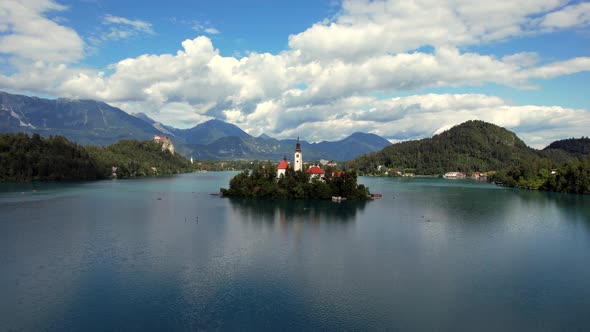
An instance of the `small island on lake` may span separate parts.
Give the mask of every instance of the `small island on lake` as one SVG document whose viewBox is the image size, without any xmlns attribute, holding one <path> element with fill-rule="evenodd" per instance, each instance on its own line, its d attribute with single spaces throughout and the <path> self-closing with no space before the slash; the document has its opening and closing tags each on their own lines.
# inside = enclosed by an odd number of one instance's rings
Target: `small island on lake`
<svg viewBox="0 0 590 332">
<path fill-rule="evenodd" d="M 366 200 L 372 197 L 367 187 L 357 183 L 357 176 L 355 171 L 340 170 L 329 164 L 325 165 L 323 170 L 319 165 L 313 165 L 305 169 L 300 143 L 298 136 L 292 165 L 287 161 L 286 157 L 277 165 L 271 162 L 259 165 L 251 170 L 246 170 L 232 178 L 229 183 L 229 189 L 221 188 L 222 196 L 239 197 L 258 197 L 281 198 L 310 199 L 332 199 L 337 201 L 346 200 Z"/>
</svg>

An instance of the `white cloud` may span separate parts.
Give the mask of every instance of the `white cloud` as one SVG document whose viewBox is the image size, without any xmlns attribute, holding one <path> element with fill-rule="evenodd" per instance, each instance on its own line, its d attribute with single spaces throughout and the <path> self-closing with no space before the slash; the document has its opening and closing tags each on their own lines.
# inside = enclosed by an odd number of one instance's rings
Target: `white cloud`
<svg viewBox="0 0 590 332">
<path fill-rule="evenodd" d="M 559 0 L 527 0 L 523 1 L 501 0 L 486 2 L 467 0 L 430 0 L 408 1 L 386 0 L 345 0 L 340 14 L 334 20 L 315 24 L 304 32 L 289 36 L 289 45 L 296 50 L 301 50 L 306 57 L 323 59 L 335 57 L 351 61 L 380 54 L 407 52 L 425 46 L 437 47 L 474 45 L 537 32 L 539 29 L 533 25 L 537 16 L 541 16 L 564 5 L 567 1 Z"/>
<path fill-rule="evenodd" d="M 220 32 L 220 31 L 214 28 L 208 28 L 204 29 L 204 32 L 208 34 L 219 34 Z"/>
<path fill-rule="evenodd" d="M 262 105 L 242 124 L 245 129 L 253 129 L 257 134 L 262 132 L 279 137 L 292 137 L 301 135 L 312 141 L 325 139 L 330 140 L 340 139 L 356 131 L 372 132 L 394 141 L 430 137 L 464 121 L 477 119 L 493 123 L 514 131 L 527 143 L 537 148 L 542 148 L 552 141 L 566 137 L 587 135 L 590 127 L 590 111 L 581 109 L 573 109 L 556 106 L 542 106 L 534 105 L 514 106 L 497 97 L 478 94 L 425 94 L 381 100 L 374 98 L 347 99 L 329 106 L 312 106 L 306 110 L 282 109 L 275 104 L 270 112 Z M 283 115 L 297 111 L 300 120 L 290 124 Z M 316 118 L 315 113 L 326 113 Z"/>
<path fill-rule="evenodd" d="M 26 1 L 4 0 L 0 2 L 0 29 L 2 33 L 0 37 L 0 52 L 12 56 L 30 61 L 38 61 L 68 63 L 80 60 L 84 54 L 84 43 L 77 33 L 72 29 L 59 24 L 49 19 L 45 15 L 50 12 L 67 10 L 66 7 L 49 0 L 30 0 Z"/>
<path fill-rule="evenodd" d="M 23 69 L 13 76 L 0 76 L 0 87 L 22 88 L 62 96 L 99 99 L 118 105 L 130 112 L 144 112 L 164 123 L 187 127 L 190 121 L 215 117 L 232 122 L 255 135 L 266 133 L 273 136 L 284 137 L 299 133 L 310 140 L 339 139 L 355 131 L 370 131 L 393 140 L 397 140 L 429 136 L 444 127 L 475 118 L 481 119 L 521 130 L 539 118 L 549 123 L 562 121 L 568 130 L 576 126 L 564 114 L 587 114 L 582 111 L 543 106 L 511 106 L 499 98 L 480 95 L 422 95 L 382 100 L 369 96 L 376 91 L 391 92 L 424 88 L 483 84 L 487 82 L 527 87 L 531 78 L 548 78 L 590 69 L 590 58 L 578 58 L 538 66 L 537 54 L 521 53 L 499 59 L 474 53 L 461 53 L 456 48 L 440 47 L 433 54 L 417 52 L 376 57 L 353 63 L 341 60 L 305 62 L 298 51 L 283 52 L 277 55 L 252 53 L 240 59 L 220 56 L 209 38 L 202 36 L 182 42 L 182 49 L 175 54 L 147 55 L 125 59 L 111 66 L 111 75 L 98 71 L 77 69 L 41 62 Z M 536 132 L 534 137 L 545 137 Z"/>
<path fill-rule="evenodd" d="M 587 135 L 588 111 L 551 106 L 513 106 L 500 98 L 478 94 L 428 94 L 380 100 L 375 95 L 435 88 L 477 86 L 490 83 L 519 88 L 534 88 L 530 80 L 547 79 L 590 70 L 590 57 L 580 57 L 547 63 L 539 53 L 523 52 L 500 57 L 464 51 L 460 47 L 551 29 L 585 25 L 585 6 L 564 6 L 564 1 L 554 0 L 498 1 L 486 3 L 467 1 L 344 1 L 342 12 L 334 20 L 315 24 L 307 30 L 289 38 L 290 49 L 277 54 L 252 52 L 242 57 L 223 57 L 206 36 L 185 40 L 177 52 L 169 54 L 147 54 L 119 61 L 102 70 L 68 66 L 54 62 L 50 54 L 78 54 L 78 59 L 83 55 L 58 43 L 55 50 L 46 50 L 50 58 L 42 60 L 24 51 L 2 51 L 16 56 L 11 63 L 14 72 L 0 74 L 0 89 L 31 91 L 46 95 L 99 99 L 114 104 L 129 112 L 143 112 L 166 124 L 189 127 L 206 119 L 218 118 L 233 122 L 254 135 L 263 133 L 282 138 L 301 135 L 312 141 L 340 139 L 356 131 L 373 132 L 393 140 L 427 137 L 448 127 L 470 119 L 481 119 L 512 128 L 536 146 L 564 136 Z M 122 39 L 141 33 L 153 33 L 152 24 L 143 21 L 108 15 L 103 17 L 104 26 L 109 27 L 105 39 Z M 66 9 L 54 3 L 40 0 L 22 11 L 60 33 L 72 33 L 83 44 L 75 32 L 43 17 L 46 11 Z M 23 38 L 26 24 L 1 18 L 0 52 L 6 37 Z M 194 29 L 211 35 L 220 32 L 206 24 L 196 23 Z M 414 51 L 423 46 L 432 46 L 433 51 Z M 40 44 L 45 37 L 40 34 L 35 37 Z"/>
<path fill-rule="evenodd" d="M 198 21 L 195 21 L 193 25 L 193 30 L 198 31 L 196 32 L 212 35 L 220 34 L 221 32 L 217 29 L 208 25 L 210 24 L 207 22 L 202 23 Z"/>
<path fill-rule="evenodd" d="M 116 24 L 130 26 L 136 30 L 148 33 L 153 33 L 152 24 L 144 21 L 138 20 L 131 20 L 127 18 L 115 16 L 109 14 L 104 17 L 103 22 L 105 24 Z"/>
<path fill-rule="evenodd" d="M 124 17 L 114 16 L 109 14 L 104 16 L 101 23 L 109 28 L 105 31 L 102 31 L 99 38 L 91 39 L 96 44 L 101 42 L 99 41 L 127 39 L 142 34 L 155 34 L 151 23 L 140 20 L 132 20 Z"/>
<path fill-rule="evenodd" d="M 560 29 L 578 27 L 586 26 L 590 24 L 590 3 L 585 2 L 573 5 L 567 6 L 558 11 L 552 12 L 543 17 L 540 22 L 540 27 L 550 29 Z"/>
</svg>

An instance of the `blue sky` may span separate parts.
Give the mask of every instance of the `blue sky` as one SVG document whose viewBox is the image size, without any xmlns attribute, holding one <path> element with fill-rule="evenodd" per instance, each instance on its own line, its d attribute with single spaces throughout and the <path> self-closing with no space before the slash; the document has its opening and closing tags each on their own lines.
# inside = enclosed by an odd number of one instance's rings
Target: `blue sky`
<svg viewBox="0 0 590 332">
<path fill-rule="evenodd" d="M 450 1 L 436 0 L 398 1 L 394 0 L 300 1 L 169 1 L 162 3 L 139 1 L 116 1 L 4 0 L 0 5 L 0 90 L 46 97 L 90 98 L 105 101 L 130 113 L 142 112 L 166 124 L 184 128 L 215 118 L 234 123 L 255 136 L 264 133 L 279 138 L 301 136 L 313 141 L 340 139 L 356 131 L 372 132 L 394 141 L 427 137 L 470 119 L 489 121 L 513 130 L 531 146 L 541 147 L 555 139 L 590 134 L 590 94 L 587 87 L 590 80 L 590 3 L 582 1 L 545 0 L 480 2 L 467 0 Z"/>
</svg>

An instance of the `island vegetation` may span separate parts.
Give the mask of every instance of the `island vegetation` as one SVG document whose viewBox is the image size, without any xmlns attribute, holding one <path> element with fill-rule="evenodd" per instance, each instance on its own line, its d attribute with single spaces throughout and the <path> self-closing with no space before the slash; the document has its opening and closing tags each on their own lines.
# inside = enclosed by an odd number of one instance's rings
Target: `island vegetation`
<svg viewBox="0 0 590 332">
<path fill-rule="evenodd" d="M 250 170 L 245 170 L 231 179 L 229 183 L 229 189 L 222 188 L 221 192 L 224 196 L 235 197 L 257 197 L 280 198 L 311 199 L 330 199 L 334 197 L 341 197 L 351 200 L 366 200 L 370 198 L 370 193 L 367 187 L 357 183 L 357 175 L 355 171 L 338 172 L 330 167 L 326 168 L 325 178 L 322 182 L 319 178 L 311 178 L 309 173 L 288 168 L 283 176 L 277 178 L 276 164 L 267 161 Z"/>
</svg>

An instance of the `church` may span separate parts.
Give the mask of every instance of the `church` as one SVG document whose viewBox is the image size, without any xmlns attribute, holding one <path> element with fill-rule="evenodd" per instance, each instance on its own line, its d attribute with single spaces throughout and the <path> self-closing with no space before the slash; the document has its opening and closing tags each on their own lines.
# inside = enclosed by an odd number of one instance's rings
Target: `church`
<svg viewBox="0 0 590 332">
<path fill-rule="evenodd" d="M 299 136 L 297 138 L 296 147 L 294 155 L 294 165 L 293 167 L 294 171 L 302 171 L 303 169 L 303 165 L 302 154 Z M 280 178 L 281 176 L 285 176 L 286 171 L 289 167 L 289 163 L 287 161 L 286 156 L 279 164 L 277 168 L 277 178 Z"/>
<path fill-rule="evenodd" d="M 303 161 L 300 140 L 298 135 L 297 139 L 295 152 L 294 156 L 293 171 L 303 171 Z M 287 168 L 289 168 L 289 164 L 286 157 L 278 164 L 277 169 L 277 178 L 280 178 L 281 176 L 285 176 Z M 310 173 L 312 180 L 314 177 L 318 177 L 323 181 L 325 173 L 322 169 L 317 166 L 313 166 L 308 169 L 307 173 Z"/>
</svg>

